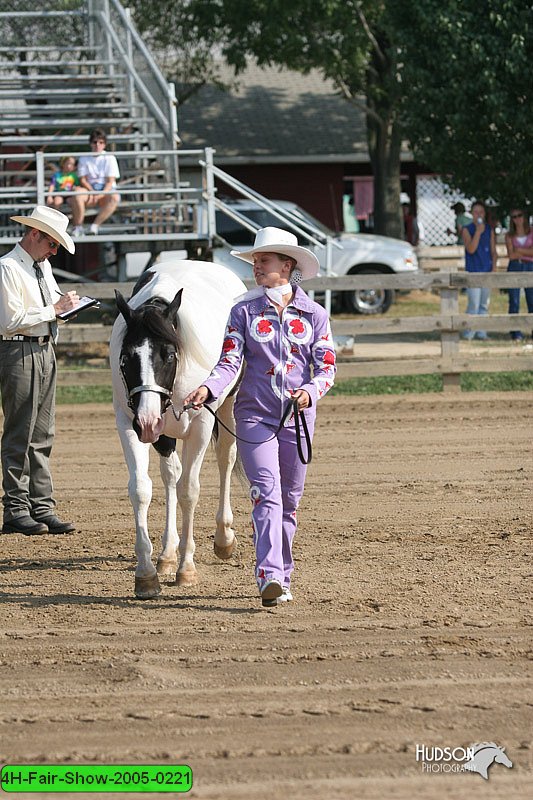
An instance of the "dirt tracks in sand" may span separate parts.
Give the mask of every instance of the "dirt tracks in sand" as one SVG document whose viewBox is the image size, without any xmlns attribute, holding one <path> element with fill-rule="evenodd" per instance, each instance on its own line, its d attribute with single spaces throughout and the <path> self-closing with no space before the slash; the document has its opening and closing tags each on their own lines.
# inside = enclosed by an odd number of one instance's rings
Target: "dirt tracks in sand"
<svg viewBox="0 0 533 800">
<path fill-rule="evenodd" d="M 232 800 L 281 796 L 295 800 L 419 798 L 528 798 L 532 796 L 531 675 L 533 616 L 531 601 L 532 456 L 530 395 L 519 393 L 324 399 L 321 404 L 312 465 L 299 517 L 293 603 L 271 610 L 262 609 L 255 592 L 247 488 L 235 478 L 233 498 L 239 544 L 237 556 L 223 564 L 212 553 L 217 484 L 213 453 L 206 458 L 196 527 L 197 561 L 201 584 L 183 592 L 167 581 L 159 599 L 142 603 L 133 599 L 134 536 L 126 473 L 110 406 L 60 406 L 53 467 L 60 513 L 80 525 L 78 534 L 62 537 L 1 536 L 2 591 L 0 753 L 3 762 L 94 763 L 189 763 L 195 780 L 189 797 Z M 485 740 L 505 747 L 513 768 L 492 764 L 487 782 L 476 773 L 430 772 L 416 757 L 416 745 L 460 747 Z M 156 554 L 163 521 L 164 506 L 155 452 L 151 468 L 155 488 L 149 520 Z"/>
</svg>

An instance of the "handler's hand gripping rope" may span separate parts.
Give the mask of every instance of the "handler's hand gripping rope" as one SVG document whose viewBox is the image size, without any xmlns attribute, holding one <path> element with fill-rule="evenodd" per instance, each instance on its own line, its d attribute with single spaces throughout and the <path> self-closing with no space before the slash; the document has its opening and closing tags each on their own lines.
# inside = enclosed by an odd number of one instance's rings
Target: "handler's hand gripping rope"
<svg viewBox="0 0 533 800">
<path fill-rule="evenodd" d="M 270 441 L 275 438 L 284 425 L 291 412 L 294 412 L 297 450 L 301 462 L 306 465 L 310 463 L 312 459 L 312 445 L 305 416 L 302 410 L 298 409 L 298 402 L 296 398 L 291 398 L 288 403 L 277 429 L 267 440 L 262 441 L 251 441 L 238 436 L 220 420 L 215 411 L 208 405 L 198 406 L 192 402 L 183 406 L 183 412 L 192 409 L 206 408 L 215 419 L 224 429 L 238 440 L 250 444 L 263 444 Z M 305 457 L 302 446 L 301 437 L 301 430 L 302 428 L 306 444 L 307 458 Z"/>
</svg>

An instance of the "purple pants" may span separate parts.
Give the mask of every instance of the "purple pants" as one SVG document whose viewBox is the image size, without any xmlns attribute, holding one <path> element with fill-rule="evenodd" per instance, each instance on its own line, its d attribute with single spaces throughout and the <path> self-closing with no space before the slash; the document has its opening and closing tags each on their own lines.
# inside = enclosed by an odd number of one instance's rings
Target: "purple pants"
<svg viewBox="0 0 533 800">
<path fill-rule="evenodd" d="M 251 445 L 238 440 L 239 453 L 250 485 L 254 545 L 256 550 L 256 578 L 258 582 L 265 579 L 278 579 L 283 586 L 289 587 L 294 564 L 292 554 L 292 544 L 297 525 L 296 512 L 303 492 L 307 468 L 298 458 L 295 427 L 285 427 L 272 439 L 275 428 L 261 423 L 237 420 L 236 431 L 238 436 L 258 443 Z M 308 421 L 309 434 L 312 438 L 314 430 L 314 418 Z M 305 440 L 302 444 L 304 455 L 306 451 Z"/>
</svg>

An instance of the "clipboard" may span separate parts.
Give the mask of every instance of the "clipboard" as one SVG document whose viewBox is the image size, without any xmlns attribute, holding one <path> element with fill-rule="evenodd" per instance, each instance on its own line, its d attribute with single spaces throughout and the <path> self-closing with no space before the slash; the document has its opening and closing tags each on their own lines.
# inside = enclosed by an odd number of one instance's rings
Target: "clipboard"
<svg viewBox="0 0 533 800">
<path fill-rule="evenodd" d="M 87 296 L 82 296 L 80 300 L 79 304 L 74 308 L 68 311 L 58 314 L 57 318 L 62 320 L 67 321 L 76 316 L 80 312 L 92 307 L 97 307 L 101 304 L 97 299 Z"/>
</svg>

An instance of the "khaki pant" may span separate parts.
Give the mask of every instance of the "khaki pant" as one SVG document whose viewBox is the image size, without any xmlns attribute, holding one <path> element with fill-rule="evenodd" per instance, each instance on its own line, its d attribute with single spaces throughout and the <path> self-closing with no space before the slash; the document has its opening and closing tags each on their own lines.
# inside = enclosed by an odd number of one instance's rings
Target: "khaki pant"
<svg viewBox="0 0 533 800">
<path fill-rule="evenodd" d="M 41 346 L 38 342 L 20 341 L 0 341 L 0 388 L 4 418 L 1 451 L 4 522 L 11 521 L 19 516 L 30 515 L 35 519 L 52 513 L 56 503 L 52 497 L 53 488 L 49 467 L 49 460 L 55 433 L 56 360 L 53 345 L 48 343 Z"/>
</svg>

